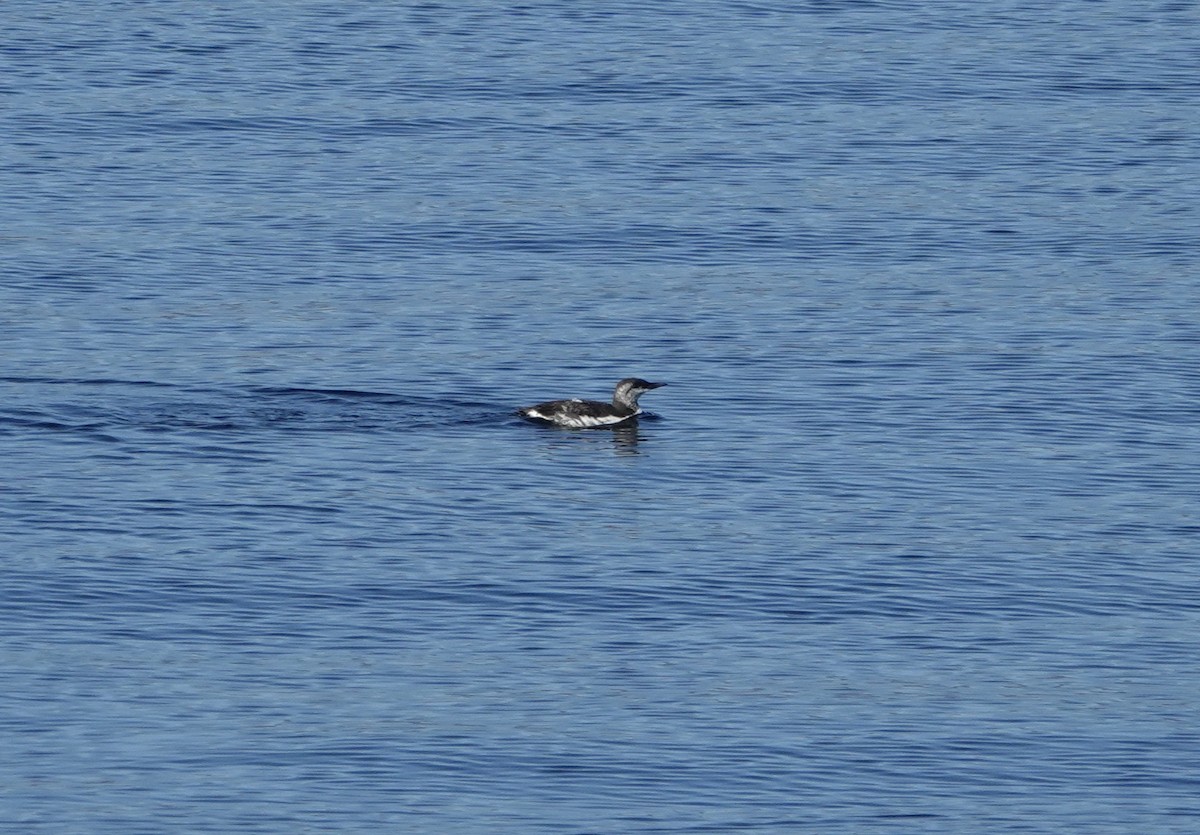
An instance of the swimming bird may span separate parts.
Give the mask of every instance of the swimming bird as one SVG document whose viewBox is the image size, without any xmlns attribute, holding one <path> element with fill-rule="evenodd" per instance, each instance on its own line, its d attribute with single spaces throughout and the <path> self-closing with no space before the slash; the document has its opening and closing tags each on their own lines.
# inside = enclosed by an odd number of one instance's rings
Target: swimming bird
<svg viewBox="0 0 1200 835">
<path fill-rule="evenodd" d="M 616 384 L 611 404 L 590 400 L 572 399 L 551 401 L 520 409 L 517 413 L 530 421 L 572 428 L 599 428 L 612 427 L 635 421 L 641 410 L 638 404 L 638 398 L 647 391 L 661 387 L 667 384 L 650 382 L 637 378 L 625 378 Z"/>
</svg>

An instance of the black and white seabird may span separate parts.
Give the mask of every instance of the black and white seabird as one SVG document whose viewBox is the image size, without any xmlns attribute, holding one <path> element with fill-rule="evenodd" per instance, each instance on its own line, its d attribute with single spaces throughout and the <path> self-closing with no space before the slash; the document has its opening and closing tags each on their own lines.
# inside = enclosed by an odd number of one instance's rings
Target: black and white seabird
<svg viewBox="0 0 1200 835">
<path fill-rule="evenodd" d="M 634 421 L 641 412 L 637 399 L 647 391 L 661 387 L 667 384 L 650 382 L 637 378 L 625 378 L 616 384 L 611 404 L 597 401 L 574 399 L 550 401 L 521 409 L 517 412 L 526 419 L 541 423 L 573 428 L 600 428 L 613 427 Z"/>
</svg>

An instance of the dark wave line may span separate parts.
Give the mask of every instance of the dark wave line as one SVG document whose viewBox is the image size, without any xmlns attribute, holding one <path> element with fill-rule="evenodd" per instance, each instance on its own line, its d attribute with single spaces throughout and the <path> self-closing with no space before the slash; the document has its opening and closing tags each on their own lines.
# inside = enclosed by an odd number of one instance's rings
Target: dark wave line
<svg viewBox="0 0 1200 835">
<path fill-rule="evenodd" d="M 144 380 L 130 380 L 110 378 L 67 378 L 32 376 L 0 376 L 0 383 L 22 384 L 92 386 L 119 386 L 173 389 L 192 388 L 168 382 L 160 382 Z"/>
<path fill-rule="evenodd" d="M 39 402 L 34 396 L 23 406 L 0 410 L 0 432 L 45 431 L 87 434 L 109 441 L 119 440 L 108 433 L 120 430 L 221 432 L 226 433 L 286 428 L 310 431 L 404 431 L 435 426 L 506 425 L 511 421 L 511 405 L 488 401 L 352 389 L 279 386 L 237 386 L 229 388 L 140 380 L 57 378 L 41 376 L 0 376 L 0 384 L 127 390 L 97 402 L 87 395 L 87 402 L 73 401 Z"/>
</svg>

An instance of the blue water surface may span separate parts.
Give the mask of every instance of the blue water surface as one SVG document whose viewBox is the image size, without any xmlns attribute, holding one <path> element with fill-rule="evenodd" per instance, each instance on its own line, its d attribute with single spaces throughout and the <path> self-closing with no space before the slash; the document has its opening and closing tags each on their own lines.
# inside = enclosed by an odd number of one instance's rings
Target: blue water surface
<svg viewBox="0 0 1200 835">
<path fill-rule="evenodd" d="M 0 162 L 0 637 L 0 829 L 35 835 L 173 833 L 1190 833 L 1200 831 L 1200 288 L 1200 33 L 1195 2 L 1030 2 L 342 3 L 15 2 L 3 5 Z M 514 408 L 559 396 L 607 397 L 619 377 L 668 381 L 642 400 L 651 415 L 619 431 L 563 431 L 524 424 Z"/>
</svg>

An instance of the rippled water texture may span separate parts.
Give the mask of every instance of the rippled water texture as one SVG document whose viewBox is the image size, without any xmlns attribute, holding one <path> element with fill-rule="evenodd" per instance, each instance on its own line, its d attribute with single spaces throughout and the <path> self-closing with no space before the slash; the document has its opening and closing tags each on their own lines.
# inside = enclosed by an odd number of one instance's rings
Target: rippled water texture
<svg viewBox="0 0 1200 835">
<path fill-rule="evenodd" d="M 865 833 L 1184 833 L 1200 829 L 1200 566 L 1200 379 L 1197 8 L 1194 3 L 701 3 L 5 3 L 0 184 L 0 579 L 0 830 L 24 833 Z M 651 414 L 621 431 L 563 431 L 525 424 L 514 409 L 557 397 L 605 398 L 625 375 L 669 382 L 641 401 Z"/>
</svg>

